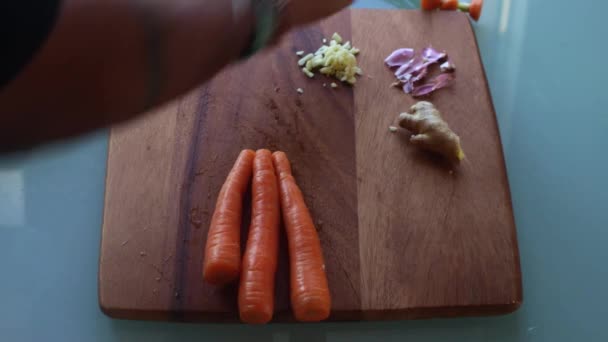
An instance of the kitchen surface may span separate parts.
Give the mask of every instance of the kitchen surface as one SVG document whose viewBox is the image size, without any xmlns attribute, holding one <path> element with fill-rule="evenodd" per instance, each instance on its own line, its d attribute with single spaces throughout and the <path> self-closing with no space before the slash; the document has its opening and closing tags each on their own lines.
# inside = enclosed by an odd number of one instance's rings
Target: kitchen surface
<svg viewBox="0 0 608 342">
<path fill-rule="evenodd" d="M 0 287 L 0 336 L 11 341 L 61 340 L 66 341 L 188 341 L 211 340 L 314 341 L 414 340 L 419 341 L 605 341 L 608 337 L 603 322 L 608 312 L 608 277 L 603 264 L 608 257 L 606 222 L 608 158 L 603 148 L 608 145 L 608 116 L 602 111 L 608 103 L 603 90 L 607 73 L 602 63 L 607 49 L 599 43 L 608 4 L 601 2 L 577 9 L 567 1 L 486 0 L 480 21 L 473 24 L 496 112 L 509 183 L 519 246 L 523 284 L 523 304 L 516 313 L 496 317 L 374 322 L 305 324 L 275 324 L 264 326 L 165 323 L 112 320 L 101 313 L 98 303 L 98 270 L 109 130 L 23 154 L 0 158 L 0 266 L 3 275 Z M 355 1 L 357 8 L 418 8 L 418 1 L 397 0 L 375 1 Z M 596 68 L 580 68 L 579 62 Z"/>
</svg>

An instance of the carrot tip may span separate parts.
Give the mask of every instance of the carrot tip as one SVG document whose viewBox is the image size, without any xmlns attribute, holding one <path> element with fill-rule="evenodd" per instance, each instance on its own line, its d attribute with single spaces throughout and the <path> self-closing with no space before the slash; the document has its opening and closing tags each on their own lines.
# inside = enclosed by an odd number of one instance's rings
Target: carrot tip
<svg viewBox="0 0 608 342">
<path fill-rule="evenodd" d="M 222 264 L 218 263 L 212 263 L 207 266 L 204 270 L 203 274 L 203 278 L 207 283 L 218 286 L 227 284 L 232 282 L 238 278 L 240 271 L 239 269 L 235 269 L 230 267 L 231 265 Z"/>
<path fill-rule="evenodd" d="M 458 9 L 459 1 L 457 0 L 442 0 L 441 5 L 441 10 L 456 10 Z"/>
<path fill-rule="evenodd" d="M 469 10 L 469 14 L 473 20 L 478 21 L 481 15 L 482 10 L 483 6 L 483 0 L 473 0 L 470 5 Z"/>
<path fill-rule="evenodd" d="M 245 149 L 241 151 L 240 154 L 244 155 L 246 154 L 255 155 L 256 152 L 253 150 L 249 149 Z"/>
<path fill-rule="evenodd" d="M 271 321 L 272 319 L 272 313 L 255 311 L 256 310 L 251 310 L 253 311 L 245 311 L 240 313 L 240 318 L 242 322 L 249 324 L 265 324 Z"/>
<path fill-rule="evenodd" d="M 318 308 L 316 309 L 309 309 L 305 311 L 301 312 L 299 312 L 295 314 L 296 320 L 303 322 L 316 322 L 325 320 L 330 316 L 330 312 L 331 311 Z"/>
<path fill-rule="evenodd" d="M 422 0 L 421 3 L 421 8 L 428 11 L 438 9 L 441 5 L 441 0 Z"/>
<path fill-rule="evenodd" d="M 285 153 L 281 151 L 277 151 L 272 154 L 273 162 L 277 175 L 279 175 L 283 173 L 291 174 L 291 165 Z"/>
</svg>

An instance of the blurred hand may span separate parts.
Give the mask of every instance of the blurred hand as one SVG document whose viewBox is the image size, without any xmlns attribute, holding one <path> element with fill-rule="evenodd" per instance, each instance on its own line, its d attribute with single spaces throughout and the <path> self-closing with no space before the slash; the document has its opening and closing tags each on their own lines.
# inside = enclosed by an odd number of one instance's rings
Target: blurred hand
<svg viewBox="0 0 608 342">
<path fill-rule="evenodd" d="M 290 0 L 286 7 L 284 14 L 284 21 L 287 27 L 290 28 L 311 23 L 329 16 L 352 4 L 353 0 Z"/>
</svg>

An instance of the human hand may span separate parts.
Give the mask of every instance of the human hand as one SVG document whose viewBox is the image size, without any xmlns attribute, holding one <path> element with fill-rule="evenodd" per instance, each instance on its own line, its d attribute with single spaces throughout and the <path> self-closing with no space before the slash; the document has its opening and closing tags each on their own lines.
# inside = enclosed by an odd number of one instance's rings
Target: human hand
<svg viewBox="0 0 608 342">
<path fill-rule="evenodd" d="M 284 14 L 283 22 L 288 29 L 294 27 L 311 23 L 329 16 L 352 4 L 353 0 L 290 0 L 286 6 Z"/>
</svg>

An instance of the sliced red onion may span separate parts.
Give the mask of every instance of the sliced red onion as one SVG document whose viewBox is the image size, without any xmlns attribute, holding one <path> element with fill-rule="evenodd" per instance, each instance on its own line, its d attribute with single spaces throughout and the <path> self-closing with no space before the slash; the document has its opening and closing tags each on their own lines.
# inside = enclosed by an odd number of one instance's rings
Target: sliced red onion
<svg viewBox="0 0 608 342">
<path fill-rule="evenodd" d="M 455 66 L 450 60 L 446 60 L 445 62 L 440 65 L 440 69 L 442 73 L 447 73 L 454 72 L 455 70 Z"/>
<path fill-rule="evenodd" d="M 405 93 L 410 94 L 413 92 L 414 88 L 414 84 L 410 82 L 407 82 L 403 84 L 402 88 Z"/>
<path fill-rule="evenodd" d="M 430 83 L 428 83 L 415 87 L 414 88 L 411 94 L 416 97 L 421 96 L 427 95 L 434 91 L 442 88 L 450 84 L 455 78 L 453 74 L 443 73 L 432 79 Z"/>
<path fill-rule="evenodd" d="M 426 47 L 428 48 L 423 49 L 420 55 L 416 56 L 416 57 L 400 67 L 395 73 L 395 76 L 402 81 L 406 81 L 417 74 L 423 69 L 425 69 L 430 65 L 436 63 L 447 56 L 445 52 L 440 52 L 436 50 L 431 47 Z M 412 76 L 408 76 L 409 73 Z"/>
<path fill-rule="evenodd" d="M 427 95 L 436 90 L 434 84 L 425 84 L 418 87 L 411 92 L 412 96 L 416 97 L 421 96 Z"/>
<path fill-rule="evenodd" d="M 426 76 L 428 72 L 428 68 L 423 68 L 421 69 L 416 71 L 416 73 L 412 75 L 411 76 L 408 80 L 404 82 L 403 87 L 404 92 L 410 94 L 413 90 L 415 86 L 416 81 L 417 82 Z"/>
<path fill-rule="evenodd" d="M 397 78 L 402 81 L 408 81 L 412 76 L 412 72 L 415 65 L 420 65 L 421 59 L 418 55 L 407 63 L 398 68 L 394 73 Z"/>
<path fill-rule="evenodd" d="M 434 63 L 446 57 L 448 55 L 444 52 L 441 52 L 434 49 L 430 46 L 422 50 L 422 54 L 421 54 L 425 59 Z"/>
<path fill-rule="evenodd" d="M 411 65 L 416 61 L 416 58 L 414 58 L 409 61 L 401 66 L 396 70 L 394 74 L 397 78 L 401 80 L 406 81 L 410 76 L 409 70 L 411 69 Z"/>
<path fill-rule="evenodd" d="M 385 63 L 386 63 L 388 67 L 392 68 L 393 67 L 400 67 L 410 61 L 414 56 L 414 49 L 408 48 L 401 48 L 396 50 L 392 53 L 385 59 Z"/>
<path fill-rule="evenodd" d="M 410 82 L 414 83 L 420 80 L 425 77 L 428 73 L 428 67 L 425 67 L 418 70 L 415 70 L 412 75 L 414 76 L 410 78 Z"/>
<path fill-rule="evenodd" d="M 453 75 L 442 74 L 438 76 L 429 83 L 418 86 L 415 84 L 427 75 L 429 66 L 447 58 L 447 53 L 438 51 L 429 46 L 421 50 L 419 54 L 415 54 L 415 50 L 408 48 L 404 48 L 396 50 L 384 60 L 389 68 L 396 67 L 395 76 L 399 81 L 397 84 L 401 83 L 403 91 L 414 96 L 421 96 L 426 95 L 449 84 L 454 79 Z M 454 71 L 454 65 L 448 60 L 440 66 L 442 72 L 450 72 Z"/>
</svg>

